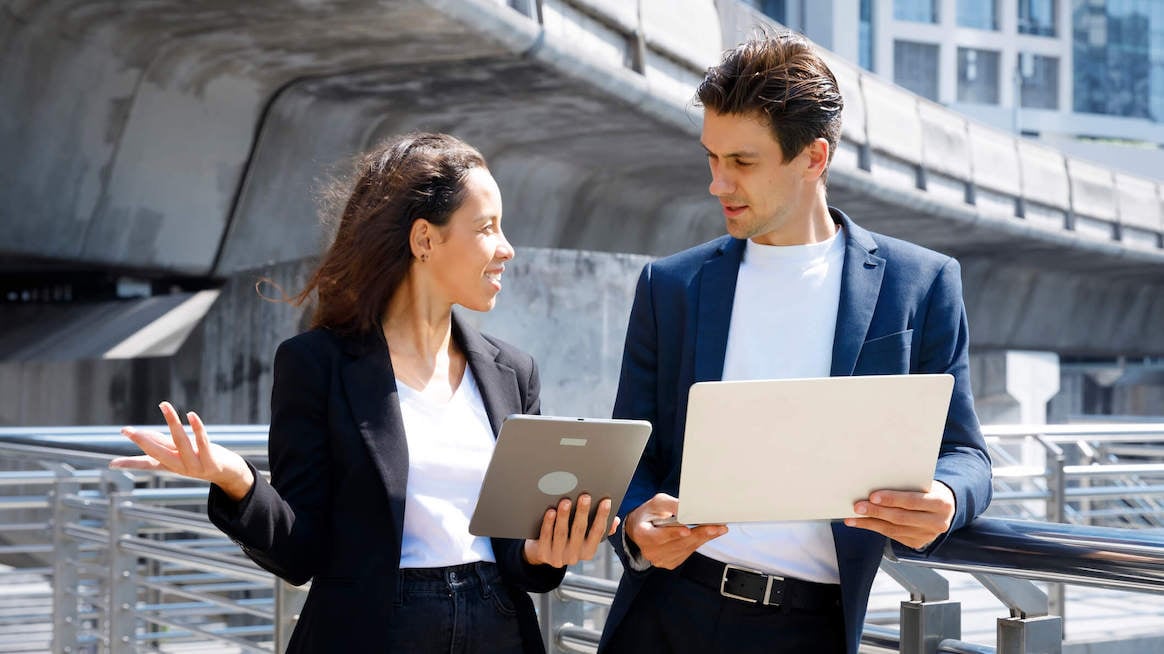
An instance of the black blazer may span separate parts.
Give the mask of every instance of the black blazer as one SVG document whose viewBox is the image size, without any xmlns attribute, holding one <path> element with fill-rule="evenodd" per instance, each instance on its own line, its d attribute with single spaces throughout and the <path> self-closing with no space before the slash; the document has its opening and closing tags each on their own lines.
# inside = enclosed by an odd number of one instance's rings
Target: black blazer
<svg viewBox="0 0 1164 654">
<path fill-rule="evenodd" d="M 248 495 L 236 503 L 212 484 L 208 509 L 210 519 L 262 567 L 295 585 L 313 582 L 287 652 L 379 651 L 384 645 L 384 634 L 392 620 L 401 548 L 408 467 L 407 445 L 388 347 L 381 334 L 346 339 L 326 329 L 314 329 L 281 343 L 275 357 L 269 444 L 271 483 L 256 474 L 256 483 Z M 462 350 L 477 381 L 495 437 L 507 414 L 540 412 L 539 377 L 532 356 L 474 330 L 453 315 L 453 337 Z M 522 558 L 523 540 L 494 538 L 492 544 L 498 567 L 518 614 L 526 652 L 545 652 L 529 592 L 546 592 L 559 585 L 566 569 L 531 565 Z"/>
</svg>

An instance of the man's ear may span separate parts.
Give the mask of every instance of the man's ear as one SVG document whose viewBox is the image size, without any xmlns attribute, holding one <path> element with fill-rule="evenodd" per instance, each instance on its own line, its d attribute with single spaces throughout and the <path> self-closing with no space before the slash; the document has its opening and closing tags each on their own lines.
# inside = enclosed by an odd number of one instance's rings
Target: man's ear
<svg viewBox="0 0 1164 654">
<path fill-rule="evenodd" d="M 821 177 L 827 169 L 829 160 L 830 148 L 828 141 L 823 138 L 817 138 L 811 142 L 806 146 L 804 151 L 808 158 L 805 174 L 812 179 L 817 179 Z"/>
</svg>

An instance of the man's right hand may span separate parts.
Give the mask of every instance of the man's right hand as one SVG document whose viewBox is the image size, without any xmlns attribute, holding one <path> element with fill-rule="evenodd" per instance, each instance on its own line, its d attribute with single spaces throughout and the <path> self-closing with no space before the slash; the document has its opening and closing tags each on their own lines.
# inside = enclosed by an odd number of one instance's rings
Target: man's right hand
<svg viewBox="0 0 1164 654">
<path fill-rule="evenodd" d="M 674 516 L 678 509 L 678 499 L 667 494 L 659 493 L 627 515 L 625 536 L 638 547 L 643 557 L 654 566 L 666 569 L 673 569 L 679 566 L 697 549 L 705 543 L 728 532 L 727 526 L 720 524 L 707 524 L 691 527 L 681 524 L 656 527 L 651 522 Z"/>
</svg>

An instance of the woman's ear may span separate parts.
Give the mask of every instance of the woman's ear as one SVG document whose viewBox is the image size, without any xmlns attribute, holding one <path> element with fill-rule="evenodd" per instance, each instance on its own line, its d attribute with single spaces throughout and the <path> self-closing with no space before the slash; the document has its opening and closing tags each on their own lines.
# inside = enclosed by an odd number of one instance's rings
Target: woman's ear
<svg viewBox="0 0 1164 654">
<path fill-rule="evenodd" d="M 412 256 L 422 262 L 427 262 L 432 250 L 432 243 L 433 225 L 426 220 L 422 218 L 414 221 L 410 231 L 409 243 Z"/>
</svg>

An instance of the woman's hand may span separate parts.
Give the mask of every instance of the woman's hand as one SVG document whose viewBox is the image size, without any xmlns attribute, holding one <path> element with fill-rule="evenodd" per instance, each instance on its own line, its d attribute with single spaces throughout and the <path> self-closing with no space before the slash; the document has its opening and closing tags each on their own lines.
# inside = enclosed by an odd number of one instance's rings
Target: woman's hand
<svg viewBox="0 0 1164 654">
<path fill-rule="evenodd" d="M 139 446 L 145 454 L 138 456 L 116 458 L 109 463 L 111 468 L 151 470 L 164 470 L 188 477 L 208 481 L 220 487 L 231 499 L 238 501 L 245 497 L 254 483 L 254 477 L 250 469 L 240 455 L 209 441 L 204 425 L 195 412 L 188 412 L 187 418 L 194 434 L 194 439 L 189 436 L 176 411 L 168 402 L 162 402 L 159 406 L 170 429 L 170 438 L 159 432 L 126 427 L 121 430 L 122 434 Z"/>
<path fill-rule="evenodd" d="M 571 502 L 567 497 L 560 500 L 556 509 L 548 508 L 543 518 L 539 539 L 535 540 L 527 539 L 524 544 L 524 555 L 529 564 L 546 564 L 555 567 L 562 567 L 593 558 L 603 538 L 614 533 L 619 523 L 619 518 L 615 516 L 608 534 L 604 534 L 601 525 L 605 525 L 611 513 L 611 500 L 607 498 L 601 500 L 595 515 L 594 529 L 588 529 L 588 517 L 592 499 L 589 494 L 582 494 L 578 499 L 578 505 L 573 524 L 570 526 Z"/>
</svg>

